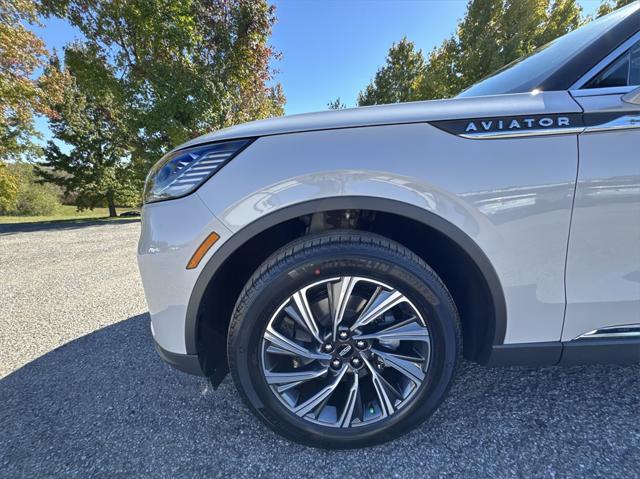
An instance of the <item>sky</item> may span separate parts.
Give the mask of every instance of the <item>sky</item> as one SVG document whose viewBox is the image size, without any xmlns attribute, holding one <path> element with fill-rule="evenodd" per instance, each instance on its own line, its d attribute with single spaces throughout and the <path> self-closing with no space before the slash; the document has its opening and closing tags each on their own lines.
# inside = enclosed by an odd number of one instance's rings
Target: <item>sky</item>
<svg viewBox="0 0 640 479">
<path fill-rule="evenodd" d="M 378 68 L 383 64 L 389 47 L 405 36 L 427 53 L 455 31 L 457 23 L 465 14 L 467 0 L 274 0 L 277 19 L 270 42 L 273 47 L 282 54 L 282 59 L 273 63 L 273 67 L 278 70 L 275 80 L 281 83 L 287 100 L 284 112 L 291 114 L 325 110 L 328 102 L 338 97 L 348 106 L 355 106 L 358 93 L 370 82 Z M 62 20 L 49 18 L 36 32 L 45 42 L 49 49 L 61 50 L 64 45 L 80 37 L 79 33 Z M 585 14 L 593 14 L 600 4 L 600 0 L 578 0 Z M 45 119 L 38 119 L 36 126 L 47 139 L 50 135 Z"/>
</svg>

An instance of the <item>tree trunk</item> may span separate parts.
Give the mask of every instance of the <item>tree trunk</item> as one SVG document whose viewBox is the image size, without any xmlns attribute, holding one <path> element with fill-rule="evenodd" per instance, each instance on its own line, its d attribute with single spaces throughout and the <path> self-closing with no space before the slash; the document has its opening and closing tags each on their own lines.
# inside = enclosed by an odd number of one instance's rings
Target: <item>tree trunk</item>
<svg viewBox="0 0 640 479">
<path fill-rule="evenodd" d="M 109 217 L 118 217 L 115 204 L 113 198 L 109 197 L 108 199 Z"/>
</svg>

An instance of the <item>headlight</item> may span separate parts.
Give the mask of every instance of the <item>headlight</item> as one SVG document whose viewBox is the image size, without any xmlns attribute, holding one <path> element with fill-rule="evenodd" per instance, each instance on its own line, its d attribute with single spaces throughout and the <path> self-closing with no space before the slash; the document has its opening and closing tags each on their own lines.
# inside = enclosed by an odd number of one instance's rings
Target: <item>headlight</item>
<svg viewBox="0 0 640 479">
<path fill-rule="evenodd" d="M 152 167 L 147 176 L 144 191 L 144 202 L 147 203 L 184 196 L 194 191 L 226 163 L 249 144 L 253 140 L 234 140 L 189 148 L 168 153 L 157 163 Z"/>
</svg>

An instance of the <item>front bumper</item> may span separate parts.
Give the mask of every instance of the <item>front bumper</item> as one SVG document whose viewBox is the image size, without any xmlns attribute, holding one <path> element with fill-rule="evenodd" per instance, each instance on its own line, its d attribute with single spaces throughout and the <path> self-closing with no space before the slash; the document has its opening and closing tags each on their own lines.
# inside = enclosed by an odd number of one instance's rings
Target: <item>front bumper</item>
<svg viewBox="0 0 640 479">
<path fill-rule="evenodd" d="M 186 354 L 174 353 L 163 348 L 154 340 L 155 347 L 157 352 L 161 358 L 163 360 L 170 365 L 179 370 L 191 374 L 201 376 L 205 376 L 200 364 L 199 358 L 197 354 Z"/>
<path fill-rule="evenodd" d="M 185 329 L 188 304 L 195 284 L 204 266 L 216 249 L 229 238 L 230 232 L 207 208 L 197 194 L 192 194 L 183 198 L 145 205 L 143 209 L 141 235 L 138 245 L 138 263 L 152 324 L 152 333 L 161 357 L 179 369 L 197 373 L 200 367 L 197 361 L 196 351 L 188 350 Z M 220 237 L 195 269 L 185 269 L 189 260 L 198 247 L 210 233 L 215 231 Z"/>
</svg>

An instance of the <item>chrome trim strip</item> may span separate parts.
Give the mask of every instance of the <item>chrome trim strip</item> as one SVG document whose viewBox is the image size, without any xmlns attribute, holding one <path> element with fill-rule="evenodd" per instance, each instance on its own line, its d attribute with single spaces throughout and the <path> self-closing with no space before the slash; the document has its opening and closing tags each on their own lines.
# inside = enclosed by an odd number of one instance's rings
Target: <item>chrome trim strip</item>
<svg viewBox="0 0 640 479">
<path fill-rule="evenodd" d="M 633 338 L 637 337 L 640 338 L 640 324 L 632 324 L 626 325 L 613 326 L 590 331 L 574 338 L 574 340 L 587 339 L 616 338 Z"/>
<path fill-rule="evenodd" d="M 538 129 L 524 130 L 502 131 L 481 132 L 469 133 L 463 133 L 458 136 L 468 139 L 492 139 L 511 138 L 555 135 L 578 134 L 584 132 L 584 127 L 570 127 L 568 128 L 556 128 Z"/>
<path fill-rule="evenodd" d="M 627 115 L 619 117 L 604 124 L 589 126 L 584 129 L 584 133 L 602 132 L 604 131 L 619 130 L 636 129 L 640 128 L 640 114 L 634 114 L 632 115 Z"/>
<path fill-rule="evenodd" d="M 640 40 L 640 32 L 637 32 L 619 46 L 608 55 L 585 74 L 568 89 L 571 90 L 576 90 L 582 88 L 588 81 L 622 54 L 625 52 L 638 41 Z"/>
<path fill-rule="evenodd" d="M 612 87 L 602 88 L 587 89 L 577 90 L 572 90 L 569 92 L 574 98 L 595 96 L 616 95 L 622 95 L 630 92 L 637 88 L 637 86 L 633 85 L 629 86 Z"/>
</svg>

